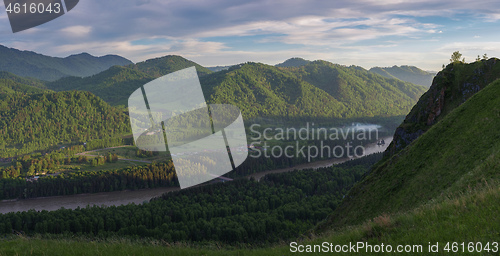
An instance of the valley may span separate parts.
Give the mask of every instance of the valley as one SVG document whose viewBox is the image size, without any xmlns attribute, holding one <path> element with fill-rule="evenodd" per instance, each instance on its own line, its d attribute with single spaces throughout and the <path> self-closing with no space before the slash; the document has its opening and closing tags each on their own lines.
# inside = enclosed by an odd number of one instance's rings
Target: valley
<svg viewBox="0 0 500 256">
<path fill-rule="evenodd" d="M 102 70 L 78 74 L 47 72 L 50 76 L 39 76 L 35 68 L 15 74 L 0 72 L 0 233 L 3 237 L 0 250 L 23 254 L 31 244 L 46 253 L 49 245 L 62 254 L 69 253 L 68 244 L 92 252 L 113 254 L 131 245 L 151 253 L 226 255 L 282 255 L 291 251 L 290 243 L 312 245 L 324 242 L 339 244 L 361 241 L 368 243 L 409 244 L 442 243 L 456 239 L 482 244 L 493 243 L 499 239 L 499 152 L 500 138 L 496 129 L 500 115 L 498 58 L 480 59 L 474 62 L 454 61 L 435 74 L 410 66 L 365 69 L 357 66 L 346 66 L 320 60 L 310 61 L 295 57 L 277 65 L 249 62 L 211 70 L 179 56 L 171 55 L 131 64 L 119 57 L 99 59 L 82 54 L 69 58 L 50 59 L 46 56 L 35 56 L 57 64 L 76 58 L 104 62 Z M 222 177 L 188 189 L 179 190 L 179 181 L 169 152 L 138 150 L 131 134 L 127 97 L 140 86 L 159 77 L 191 66 L 195 66 L 207 103 L 236 105 L 242 112 L 247 140 L 248 159 Z M 331 153 L 342 148 L 363 148 L 363 157 L 350 158 L 348 151 L 332 157 Z M 18 53 L 10 48 L 9 54 Z"/>
<path fill-rule="evenodd" d="M 178 191 L 179 187 L 167 187 L 165 188 L 158 188 L 129 191 L 129 190 L 122 191 L 66 196 L 46 197 L 21 200 L 6 200 L 0 201 L 0 213 L 17 212 L 27 211 L 33 209 L 37 211 L 45 210 L 50 211 L 58 210 L 62 207 L 66 209 L 76 209 L 77 207 L 84 208 L 88 206 L 115 206 L 126 205 L 130 203 L 139 204 L 147 202 L 152 198 L 158 197 L 165 193 L 173 191 Z M 352 159 L 349 158 L 339 159 L 335 158 L 328 160 L 323 160 L 310 163 L 302 164 L 288 168 L 273 170 L 269 170 L 248 175 L 244 178 L 259 180 L 263 177 L 268 174 L 282 173 L 297 170 L 305 170 L 329 167 L 336 164 L 340 164 Z M 365 149 L 365 155 L 369 155 L 382 152 L 386 149 L 392 139 L 391 137 L 384 138 L 387 143 L 383 147 L 375 143 L 368 145 Z"/>
</svg>

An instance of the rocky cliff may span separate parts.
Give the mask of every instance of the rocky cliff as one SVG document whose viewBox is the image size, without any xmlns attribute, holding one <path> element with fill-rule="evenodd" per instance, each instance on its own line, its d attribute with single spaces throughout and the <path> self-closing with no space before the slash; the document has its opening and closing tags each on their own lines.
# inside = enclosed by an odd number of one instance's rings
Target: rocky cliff
<svg viewBox="0 0 500 256">
<path fill-rule="evenodd" d="M 391 156 L 406 147 L 429 129 L 451 111 L 463 103 L 473 95 L 478 92 L 486 86 L 500 77 L 500 60 L 496 58 L 474 62 L 469 64 L 461 63 L 452 63 L 436 75 L 429 90 L 422 96 L 406 117 L 402 124 L 396 129 L 393 141 L 385 152 L 385 156 Z"/>
</svg>

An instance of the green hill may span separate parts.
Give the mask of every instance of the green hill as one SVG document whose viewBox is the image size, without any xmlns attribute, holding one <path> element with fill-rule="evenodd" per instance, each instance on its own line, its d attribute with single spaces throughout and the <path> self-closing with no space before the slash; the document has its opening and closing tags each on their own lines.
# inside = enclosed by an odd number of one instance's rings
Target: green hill
<svg viewBox="0 0 500 256">
<path fill-rule="evenodd" d="M 0 102 L 0 153 L 0 157 L 9 157 L 41 150 L 47 150 L 60 145 L 69 144 L 77 142 L 84 142 L 95 139 L 111 138 L 129 132 L 128 117 L 89 92 L 67 92 L 32 94 L 7 94 Z"/>
<path fill-rule="evenodd" d="M 65 58 L 52 57 L 28 51 L 22 51 L 0 45 L 0 71 L 6 71 L 24 77 L 30 77 L 48 81 L 53 81 L 63 77 L 70 76 L 84 77 L 99 73 L 114 65 L 130 65 L 132 62 L 122 57 L 114 55 L 108 55 L 100 57 L 93 56 L 87 53 L 83 53 L 69 56 Z"/>
<path fill-rule="evenodd" d="M 84 78 L 74 77 L 67 77 L 47 84 L 47 87 L 56 91 L 61 91 L 78 90 L 91 92 L 105 101 L 112 105 L 121 105 L 125 106 L 131 93 L 144 84 L 154 79 L 153 77 L 138 70 L 135 70 L 128 67 L 114 66 L 109 69 L 98 74 Z"/>
<path fill-rule="evenodd" d="M 385 154 L 392 155 L 404 148 L 444 117 L 454 109 L 483 88 L 500 77 L 500 59 L 492 58 L 488 60 L 484 60 L 468 64 L 460 63 L 449 64 L 445 69 L 438 73 L 434 79 L 431 87 L 421 98 L 406 117 L 404 121 L 396 130 L 393 141 Z"/>
<path fill-rule="evenodd" d="M 133 69 L 143 72 L 155 78 L 163 76 L 170 73 L 190 67 L 195 66 L 199 76 L 206 75 L 212 73 L 212 71 L 196 63 L 186 59 L 180 56 L 173 55 L 170 55 L 158 58 L 151 59 L 128 66 Z"/>
<path fill-rule="evenodd" d="M 316 61 L 297 68 L 279 68 L 257 63 L 249 63 L 233 67 L 226 71 L 219 72 L 201 79 L 208 102 L 221 103 L 229 103 L 237 105 L 247 118 L 259 116 L 294 117 L 302 117 L 306 118 L 321 117 L 337 118 L 358 117 L 387 116 L 400 115 L 408 111 L 421 94 L 426 90 L 422 87 L 383 77 L 355 68 L 341 66 L 322 61 Z"/>
<path fill-rule="evenodd" d="M 291 58 L 282 63 L 277 64 L 274 66 L 279 67 L 298 67 L 302 66 L 307 65 L 310 61 L 300 58 L 296 57 L 292 58 Z"/>
<path fill-rule="evenodd" d="M 89 91 L 98 96 L 110 104 L 116 106 L 126 106 L 129 96 L 139 87 L 156 78 L 188 67 L 195 66 L 200 77 L 213 72 L 195 63 L 178 56 L 166 56 L 161 58 L 153 59 L 143 62 L 126 66 L 114 66 L 105 71 L 95 75 L 83 78 L 77 77 L 66 77 L 47 84 L 47 87 L 53 90 L 58 91 L 78 90 Z"/>
<path fill-rule="evenodd" d="M 8 94 L 17 92 L 22 93 L 40 93 L 48 91 L 45 87 L 45 84 L 39 80 L 27 78 L 23 78 L 7 72 L 2 71 L 0 74 L 0 100 Z"/>
<path fill-rule="evenodd" d="M 400 79 L 400 80 L 420 85 L 427 87 L 431 86 L 433 79 L 435 75 L 429 72 L 425 71 L 413 66 L 408 66 L 402 65 L 404 66 L 383 67 L 385 68 L 379 67 L 373 67 L 368 71 L 373 72 L 388 78 Z"/>
<path fill-rule="evenodd" d="M 424 92 L 425 88 L 397 80 L 385 78 L 356 67 L 345 67 L 322 61 L 312 62 L 308 65 L 296 68 L 279 68 L 263 64 L 251 63 L 242 64 L 233 66 L 227 70 L 208 74 L 205 68 L 177 56 L 169 56 L 125 67 L 113 67 L 106 71 L 91 77 L 81 78 L 65 78 L 46 84 L 48 88 L 58 91 L 67 90 L 83 90 L 91 92 L 113 105 L 125 105 L 131 93 L 141 86 L 158 76 L 182 69 L 190 65 L 195 65 L 200 76 L 200 80 L 207 101 L 211 103 L 224 103 L 237 105 L 242 110 L 245 118 L 251 118 L 259 116 L 290 117 L 326 117 L 330 118 L 388 116 L 402 115 L 408 112 L 420 95 Z"/>
<path fill-rule="evenodd" d="M 393 156 L 377 164 L 366 178 L 352 189 L 326 225 L 342 226 L 348 224 L 356 224 L 384 213 L 392 213 L 409 210 L 433 200 L 440 199 L 459 193 L 463 193 L 480 184 L 497 184 L 500 179 L 500 135 L 497 130 L 500 125 L 500 81 L 496 81 L 487 86 L 460 106 L 454 109 L 409 146 Z"/>
<path fill-rule="evenodd" d="M 345 116 L 359 116 L 358 112 L 364 112 L 364 116 L 372 116 L 383 115 L 387 116 L 403 114 L 408 111 L 411 107 L 426 89 L 417 85 L 392 79 L 388 79 L 368 72 L 362 68 L 354 66 L 348 67 L 323 61 L 314 61 L 307 65 L 291 70 L 297 73 L 298 77 L 308 82 L 325 91 L 333 97 L 342 102 L 349 108 Z"/>
<path fill-rule="evenodd" d="M 210 67 L 208 67 L 206 68 L 214 72 L 217 72 L 229 69 L 232 66 L 214 66 Z"/>
</svg>

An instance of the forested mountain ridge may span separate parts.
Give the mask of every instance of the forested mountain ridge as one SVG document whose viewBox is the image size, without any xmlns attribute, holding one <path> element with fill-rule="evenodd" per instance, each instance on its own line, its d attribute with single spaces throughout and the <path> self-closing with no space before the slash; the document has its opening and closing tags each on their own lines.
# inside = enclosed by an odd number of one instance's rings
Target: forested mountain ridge
<svg viewBox="0 0 500 256">
<path fill-rule="evenodd" d="M 435 74 L 422 70 L 414 66 L 408 66 L 402 65 L 404 66 L 382 67 L 374 67 L 369 70 L 370 71 L 389 78 L 393 78 L 408 82 L 415 84 L 421 85 L 426 87 L 430 87 Z"/>
<path fill-rule="evenodd" d="M 65 91 L 74 90 L 87 91 L 91 92 L 105 101 L 112 105 L 126 105 L 129 95 L 141 86 L 154 79 L 153 77 L 139 70 L 135 70 L 128 67 L 114 66 L 109 69 L 98 74 L 84 78 L 74 77 L 67 77 L 47 84 L 47 87 L 56 91 Z"/>
<path fill-rule="evenodd" d="M 172 55 L 162 57 L 148 60 L 134 64 L 128 65 L 127 67 L 146 73 L 152 77 L 157 78 L 176 71 L 195 66 L 199 76 L 206 75 L 212 73 L 212 71 L 192 61 L 186 59 L 180 56 Z"/>
<path fill-rule="evenodd" d="M 280 68 L 258 63 L 249 63 L 231 67 L 228 71 L 223 71 L 201 78 L 201 82 L 204 89 L 207 100 L 214 103 L 230 103 L 238 106 L 247 118 L 258 116 L 307 117 L 337 117 L 341 118 L 352 117 L 383 116 L 400 115 L 408 112 L 413 104 L 425 90 L 423 87 L 392 79 L 388 79 L 355 67 L 345 67 L 324 61 L 314 61 L 304 66 L 298 67 Z"/>
<path fill-rule="evenodd" d="M 3 99 L 7 94 L 16 93 L 37 93 L 48 92 L 49 90 L 45 88 L 45 84 L 42 82 L 35 79 L 23 78 L 10 73 L 4 71 L 0 71 L 0 99 Z"/>
<path fill-rule="evenodd" d="M 496 58 L 492 58 L 488 60 L 483 60 L 468 64 L 462 63 L 454 63 L 450 64 L 443 70 L 436 75 L 430 88 L 420 99 L 407 116 L 401 125 L 397 128 L 392 142 L 386 152 L 387 155 L 392 155 L 401 150 L 432 127 L 436 123 L 457 107 L 486 86 L 500 77 L 500 60 Z"/>
<path fill-rule="evenodd" d="M 345 106 L 323 91 L 299 79 L 290 72 L 266 65 L 255 63 L 248 63 L 240 66 L 234 66 L 226 71 L 222 71 L 200 79 L 204 90 L 205 97 L 209 103 L 230 104 L 234 104 L 240 108 L 244 117 L 249 118 L 260 116 L 291 117 L 306 116 L 315 117 L 333 115 L 344 112 Z"/>
<path fill-rule="evenodd" d="M 213 72 L 195 63 L 179 56 L 170 55 L 163 57 L 149 60 L 135 64 L 124 66 L 114 66 L 98 74 L 91 76 L 82 78 L 78 77 L 67 77 L 47 84 L 47 87 L 53 90 L 58 91 L 76 90 L 89 91 L 98 96 L 110 104 L 115 106 L 119 105 L 126 106 L 129 95 L 138 88 L 146 83 L 164 75 L 170 73 L 189 67 L 195 66 L 200 77 Z"/>
<path fill-rule="evenodd" d="M 447 87 L 446 92 L 454 95 L 455 108 L 448 106 L 441 111 L 447 113 L 438 119 L 435 124 L 408 146 L 377 163 L 367 177 L 365 178 L 352 189 L 338 208 L 325 224 L 321 226 L 320 230 L 333 226 L 338 227 L 346 225 L 358 224 L 381 215 L 407 211 L 428 202 L 473 191 L 476 187 L 495 186 L 500 182 L 500 154 L 500 135 L 497 130 L 500 125 L 500 80 L 491 83 L 475 94 L 471 91 L 467 91 L 470 95 L 464 94 L 460 87 L 463 83 L 458 83 L 456 87 Z M 471 77 L 484 81 L 491 78 L 491 72 L 484 72 L 478 75 L 478 70 L 488 71 L 494 67 L 495 59 L 491 59 L 482 63 L 462 64 L 454 64 L 447 67 L 435 80 L 441 81 L 451 78 L 443 73 L 456 71 L 458 78 Z M 430 95 L 423 95 L 421 101 L 426 99 Z M 426 112 L 417 112 L 426 117 Z M 411 113 L 419 109 L 417 105 Z M 451 80 L 459 82 L 463 79 Z M 460 103 L 467 98 L 464 104 Z"/>
<path fill-rule="evenodd" d="M 233 66 L 227 70 L 209 74 L 202 66 L 195 65 L 200 76 L 200 81 L 207 101 L 211 103 L 220 103 L 233 104 L 241 108 L 245 118 L 251 118 L 259 116 L 294 117 L 366 117 L 403 115 L 407 113 L 418 98 L 425 91 L 423 87 L 393 79 L 388 79 L 369 72 L 359 67 L 345 67 L 322 61 L 316 61 L 300 67 L 280 68 L 268 65 L 255 63 L 248 63 Z M 165 57 L 125 67 L 115 67 L 91 77 L 81 78 L 66 78 L 47 84 L 48 88 L 58 91 L 67 90 L 84 90 L 92 92 L 112 105 L 125 105 L 130 94 L 138 88 L 157 77 L 186 67 L 193 63 L 178 56 Z M 181 65 L 171 61 L 181 59 Z"/>
<path fill-rule="evenodd" d="M 74 91 L 68 92 L 29 94 L 22 94 L 18 93 L 8 94 L 0 101 L 0 157 L 9 157 L 32 152 L 36 150 L 46 150 L 62 144 L 68 144 L 76 142 L 81 143 L 95 139 L 109 138 L 130 132 L 128 116 L 107 104 L 101 99 L 88 92 Z"/>
<path fill-rule="evenodd" d="M 70 76 L 84 77 L 99 73 L 115 65 L 128 65 L 133 63 L 131 61 L 116 55 L 108 55 L 100 57 L 93 56 L 87 53 L 83 53 L 69 56 L 65 58 L 51 57 L 29 51 L 22 51 L 0 45 L 0 71 L 6 71 L 24 77 L 30 77 L 48 81 L 53 81 L 63 77 Z"/>
<path fill-rule="evenodd" d="M 303 66 L 311 62 L 302 58 L 296 57 L 288 59 L 282 63 L 277 64 L 274 66 L 279 67 L 298 67 Z"/>
<path fill-rule="evenodd" d="M 349 106 L 351 112 L 350 116 L 356 116 L 354 108 L 364 109 L 367 115 L 395 115 L 407 112 L 426 89 L 417 85 L 392 79 L 388 79 L 371 73 L 360 67 L 354 66 L 348 67 L 324 61 L 315 61 L 295 69 L 291 69 L 299 78 L 312 84 L 328 93 L 333 97 Z"/>
<path fill-rule="evenodd" d="M 24 77 L 19 76 L 9 72 L 4 71 L 0 71 L 0 79 L 4 79 L 11 80 L 14 82 L 21 84 L 26 85 L 37 88 L 43 89 L 47 89 L 45 85 L 45 82 L 34 78 Z"/>
</svg>

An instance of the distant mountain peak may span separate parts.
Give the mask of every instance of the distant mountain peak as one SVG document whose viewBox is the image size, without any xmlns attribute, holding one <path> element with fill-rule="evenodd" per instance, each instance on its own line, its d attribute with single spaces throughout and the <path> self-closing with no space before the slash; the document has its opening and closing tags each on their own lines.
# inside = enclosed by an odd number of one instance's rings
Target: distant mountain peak
<svg viewBox="0 0 500 256">
<path fill-rule="evenodd" d="M 421 85 L 429 88 L 435 75 L 435 74 L 423 70 L 415 66 L 403 65 L 399 66 L 395 65 L 391 67 L 374 67 L 369 70 L 371 72 L 376 73 L 383 76 L 388 78 L 397 79 L 419 85 Z"/>
<path fill-rule="evenodd" d="M 88 56 L 95 57 L 90 54 L 86 52 L 83 52 L 78 54 L 73 54 L 67 57 L 71 57 L 74 56 L 72 57 L 81 56 Z"/>
<path fill-rule="evenodd" d="M 141 71 L 145 73 L 154 77 L 159 77 L 182 69 L 194 66 L 196 67 L 198 74 L 202 76 L 207 74 L 212 73 L 212 71 L 194 62 L 177 55 L 167 55 L 165 56 L 151 59 L 141 62 L 135 64 L 129 65 L 130 68 Z"/>
<path fill-rule="evenodd" d="M 295 57 L 288 59 L 282 63 L 274 65 L 277 67 L 298 67 L 306 65 L 311 61 L 309 61 L 299 57 Z"/>
<path fill-rule="evenodd" d="M 30 77 L 47 81 L 54 81 L 63 77 L 71 76 L 82 77 L 87 77 L 101 72 L 115 65 L 126 65 L 133 64 L 130 60 L 116 55 L 108 55 L 101 57 L 97 57 L 85 52 L 68 56 L 64 58 L 47 56 L 31 51 L 23 51 L 7 47 L 0 45 L 0 71 L 6 71 L 24 77 Z"/>
</svg>

